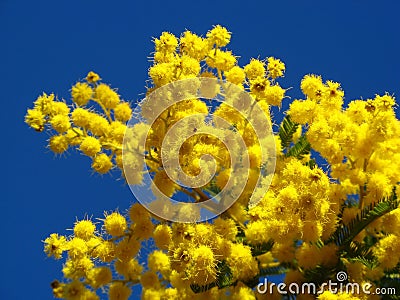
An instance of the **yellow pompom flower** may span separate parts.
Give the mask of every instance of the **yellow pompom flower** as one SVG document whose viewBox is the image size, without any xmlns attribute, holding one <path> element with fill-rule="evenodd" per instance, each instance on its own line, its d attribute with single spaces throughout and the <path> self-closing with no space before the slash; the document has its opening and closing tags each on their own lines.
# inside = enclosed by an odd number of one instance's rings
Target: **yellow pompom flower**
<svg viewBox="0 0 400 300">
<path fill-rule="evenodd" d="M 160 283 L 158 277 L 156 273 L 151 271 L 146 271 L 148 272 L 143 273 L 140 278 L 140 282 L 145 289 L 153 288 L 157 289 L 160 287 Z"/>
<path fill-rule="evenodd" d="M 46 93 L 42 93 L 44 94 L 40 96 L 34 101 L 34 109 L 38 109 L 37 110 L 42 112 L 45 115 L 50 115 L 52 112 L 53 104 L 55 103 L 54 101 L 55 97 L 54 94 L 47 95 Z"/>
<path fill-rule="evenodd" d="M 105 84 L 99 84 L 95 89 L 94 99 L 102 105 L 107 109 L 113 109 L 117 106 L 120 101 L 119 95 L 107 85 Z"/>
<path fill-rule="evenodd" d="M 65 285 L 63 289 L 63 298 L 65 299 L 69 299 L 74 300 L 83 299 L 86 293 L 86 290 L 84 284 L 79 281 L 75 280 Z"/>
<path fill-rule="evenodd" d="M 111 129 L 110 126 L 109 121 L 108 123 L 107 119 L 100 115 L 96 114 L 91 114 L 91 117 L 89 123 L 88 129 L 95 135 L 101 137 L 99 136 L 104 136 L 109 134 Z"/>
<path fill-rule="evenodd" d="M 152 235 L 154 230 L 154 226 L 153 222 L 149 219 L 145 219 L 132 224 L 131 228 L 133 232 L 133 235 L 139 240 L 143 240 L 148 239 L 153 236 Z"/>
<path fill-rule="evenodd" d="M 82 106 L 87 104 L 90 99 L 92 98 L 93 92 L 92 88 L 86 83 L 77 82 L 72 88 L 71 91 L 72 100 L 79 106 Z"/>
<path fill-rule="evenodd" d="M 55 233 L 54 233 L 44 240 L 44 251 L 49 257 L 53 256 L 54 258 L 59 259 L 62 257 L 62 253 L 67 249 L 67 242 L 66 238 Z"/>
<path fill-rule="evenodd" d="M 283 76 L 285 69 L 285 64 L 279 59 L 277 59 L 273 57 L 269 57 L 267 61 L 267 69 L 268 73 L 271 77 L 271 78 L 275 79 L 275 78 Z"/>
<path fill-rule="evenodd" d="M 107 241 L 102 241 L 94 247 L 90 254 L 91 254 L 92 257 L 97 258 L 104 262 L 111 262 L 115 257 L 115 245 L 113 242 Z"/>
<path fill-rule="evenodd" d="M 130 288 L 125 285 L 121 282 L 115 282 L 111 284 L 110 285 L 108 294 L 109 296 L 109 300 L 128 300 L 132 292 Z"/>
<path fill-rule="evenodd" d="M 164 224 L 159 224 L 155 229 L 153 235 L 154 241 L 157 247 L 161 249 L 167 250 L 170 243 L 171 243 L 172 239 L 172 231 L 170 227 L 168 225 Z"/>
<path fill-rule="evenodd" d="M 182 36 L 181 35 L 179 46 L 180 44 L 180 51 L 184 54 L 188 55 L 199 61 L 201 61 L 206 55 L 209 49 L 209 47 L 207 41 L 193 33 L 189 31 L 185 31 Z"/>
<path fill-rule="evenodd" d="M 244 71 L 246 75 L 249 80 L 252 80 L 258 77 L 264 77 L 265 73 L 265 63 L 257 59 L 251 59 L 250 63 L 248 64 L 244 67 Z"/>
<path fill-rule="evenodd" d="M 285 90 L 277 84 L 274 85 L 266 87 L 263 98 L 264 99 L 266 100 L 268 104 L 276 106 L 279 106 L 281 103 L 285 95 Z"/>
<path fill-rule="evenodd" d="M 63 133 L 67 131 L 71 126 L 69 117 L 66 115 L 56 115 L 52 117 L 50 121 L 51 126 L 59 133 Z"/>
<path fill-rule="evenodd" d="M 104 221 L 104 226 L 107 233 L 113 236 L 122 236 L 127 228 L 127 222 L 124 216 L 123 216 L 117 212 L 114 212 L 109 215 L 107 215 Z"/>
<path fill-rule="evenodd" d="M 68 252 L 69 256 L 73 259 L 76 258 L 80 258 L 84 256 L 87 252 L 88 248 L 86 244 L 85 240 L 82 239 L 77 237 L 75 237 L 69 241 L 68 244 Z"/>
<path fill-rule="evenodd" d="M 225 238 L 229 240 L 235 240 L 238 233 L 238 229 L 236 224 L 234 220 L 230 219 L 217 218 L 214 222 L 214 228 L 216 232 Z"/>
<path fill-rule="evenodd" d="M 57 101 L 53 102 L 51 106 L 51 110 L 50 115 L 54 116 L 55 115 L 68 115 L 70 111 L 70 109 L 66 103 L 58 101 L 56 102 Z"/>
<path fill-rule="evenodd" d="M 112 273 L 109 267 L 100 267 L 98 268 L 94 268 L 89 271 L 88 278 L 89 284 L 96 289 L 107 284 L 111 282 L 112 278 Z"/>
<path fill-rule="evenodd" d="M 387 269 L 391 269 L 395 267 L 399 263 L 400 259 L 398 253 L 400 253 L 400 240 L 398 236 L 393 234 L 389 234 L 380 240 L 374 248 L 374 253 L 377 258 L 379 263 L 382 268 Z"/>
<path fill-rule="evenodd" d="M 214 28 L 207 32 L 206 36 L 208 40 L 211 45 L 215 45 L 217 47 L 223 47 L 227 45 L 230 42 L 231 34 L 226 28 L 221 26 L 222 25 L 216 25 Z"/>
<path fill-rule="evenodd" d="M 91 220 L 80 220 L 82 221 L 77 221 L 74 226 L 74 236 L 82 239 L 86 241 L 90 239 L 93 235 L 95 231 L 96 227 L 95 226 Z"/>
<path fill-rule="evenodd" d="M 231 251 L 230 255 L 226 259 L 226 260 L 230 267 L 232 271 L 233 278 L 239 280 L 247 280 L 254 277 L 258 274 L 258 264 L 254 257 L 252 256 L 250 247 L 242 244 L 231 244 Z"/>
<path fill-rule="evenodd" d="M 26 123 L 35 130 L 40 132 L 43 131 L 45 122 L 46 122 L 45 117 L 45 115 L 38 109 L 28 109 L 27 113 L 25 117 L 25 123 Z"/>
<path fill-rule="evenodd" d="M 127 279 L 134 280 L 138 280 L 143 270 L 143 266 L 135 259 L 134 260 L 133 258 L 128 261 L 117 260 L 115 264 L 115 268 L 117 272 L 118 273 L 122 275 Z"/>
<path fill-rule="evenodd" d="M 121 122 L 126 122 L 130 120 L 132 114 L 132 110 L 128 102 L 121 102 L 115 107 L 114 111 L 114 115 L 115 119 Z"/>
<path fill-rule="evenodd" d="M 170 273 L 171 269 L 169 258 L 165 253 L 159 250 L 156 250 L 148 256 L 148 265 L 150 270 L 154 272 L 162 272 L 160 273 L 164 275 Z"/>
<path fill-rule="evenodd" d="M 321 76 L 317 76 L 312 74 L 311 75 L 307 75 L 302 79 L 301 84 L 301 89 L 305 95 L 313 99 L 316 97 L 320 97 L 322 95 L 325 88 L 323 84 Z"/>
<path fill-rule="evenodd" d="M 101 151 L 101 145 L 98 139 L 95 138 L 91 136 L 86 136 L 82 141 L 79 149 L 86 155 L 92 157 Z"/>
<path fill-rule="evenodd" d="M 217 271 L 216 270 L 217 260 L 214 254 L 212 249 L 208 246 L 204 245 L 200 245 L 200 246 L 193 248 L 189 255 L 191 258 L 190 263 L 190 267 L 186 271 L 189 278 L 193 283 L 202 284 L 207 284 L 215 280 Z"/>
<path fill-rule="evenodd" d="M 173 52 L 175 51 L 178 44 L 178 41 L 176 37 L 172 34 L 168 32 L 163 32 L 160 37 L 159 39 L 155 39 L 154 41 L 155 45 L 155 50 L 158 52 Z"/>
<path fill-rule="evenodd" d="M 92 168 L 97 172 L 101 174 L 104 174 L 110 171 L 113 166 L 113 165 L 109 156 L 104 153 L 100 153 L 94 157 L 92 164 Z"/>
<path fill-rule="evenodd" d="M 83 131 L 80 129 L 76 127 L 72 128 L 71 128 L 65 133 L 65 137 L 67 138 L 69 144 L 73 146 L 75 146 L 80 145 L 80 144 L 82 141 Z"/>
<path fill-rule="evenodd" d="M 227 80 L 228 81 L 234 84 L 238 85 L 242 84 L 245 79 L 246 75 L 244 70 L 238 66 L 234 66 L 234 67 L 224 73 L 225 76 Z"/>
<path fill-rule="evenodd" d="M 173 71 L 172 73 L 173 68 L 171 64 L 167 63 L 160 63 L 150 67 L 149 71 L 149 75 L 153 81 L 156 86 L 161 86 L 171 82 L 173 79 Z"/>
<path fill-rule="evenodd" d="M 220 49 L 216 49 L 214 50 L 210 50 L 210 51 L 206 60 L 207 65 L 211 67 L 211 68 L 215 68 L 222 71 L 227 71 L 234 67 L 236 63 L 236 58 L 232 53 L 231 51 L 221 51 Z"/>
<path fill-rule="evenodd" d="M 86 127 L 87 127 L 93 114 L 87 110 L 83 108 L 76 108 L 71 114 L 71 119 L 73 123 L 77 126 L 85 128 Z"/>
<path fill-rule="evenodd" d="M 55 135 L 51 137 L 49 141 L 49 147 L 54 153 L 59 154 L 60 154 L 66 151 L 67 150 L 69 145 L 68 142 L 67 137 L 66 139 L 65 135 Z"/>
</svg>

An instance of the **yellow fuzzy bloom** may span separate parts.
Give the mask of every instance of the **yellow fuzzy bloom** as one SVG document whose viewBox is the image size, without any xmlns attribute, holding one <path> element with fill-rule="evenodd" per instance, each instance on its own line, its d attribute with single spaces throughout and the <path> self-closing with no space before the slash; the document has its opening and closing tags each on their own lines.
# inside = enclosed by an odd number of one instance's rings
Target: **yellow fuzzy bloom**
<svg viewBox="0 0 400 300">
<path fill-rule="evenodd" d="M 143 288 L 153 288 L 157 289 L 160 287 L 160 283 L 158 277 L 156 273 L 151 271 L 148 271 L 141 275 L 140 280 L 141 285 L 142 283 Z"/>
<path fill-rule="evenodd" d="M 73 123 L 77 126 L 85 128 L 86 127 L 87 127 L 93 115 L 93 113 L 92 113 L 87 110 L 83 108 L 76 108 L 71 114 L 71 119 Z"/>
<path fill-rule="evenodd" d="M 87 75 L 86 80 L 90 83 L 95 83 L 100 80 L 101 80 L 100 76 L 96 73 L 92 71 L 90 71 Z"/>
<path fill-rule="evenodd" d="M 265 90 L 265 92 L 262 98 L 266 100 L 268 104 L 275 106 L 280 106 L 281 103 L 285 95 L 285 90 L 277 84 L 270 86 L 268 86 Z"/>
<path fill-rule="evenodd" d="M 59 154 L 63 153 L 64 152 L 68 149 L 69 144 L 68 143 L 68 139 L 64 136 L 66 135 L 55 135 L 51 137 L 49 141 L 49 147 L 54 153 Z"/>
<path fill-rule="evenodd" d="M 82 130 L 76 127 L 72 128 L 71 128 L 65 133 L 65 137 L 67 138 L 69 144 L 73 146 L 75 146 L 80 145 L 80 144 L 82 141 L 82 136 L 84 135 Z"/>
<path fill-rule="evenodd" d="M 82 106 L 87 104 L 90 99 L 92 98 L 93 92 L 92 88 L 86 83 L 77 82 L 72 88 L 71 91 L 72 100 L 79 106 Z"/>
<path fill-rule="evenodd" d="M 127 228 L 127 222 L 124 216 L 123 216 L 117 212 L 113 212 L 112 214 L 106 216 L 104 223 L 105 230 L 106 230 L 108 234 L 115 236 L 122 236 Z"/>
<path fill-rule="evenodd" d="M 109 156 L 103 153 L 102 153 L 95 156 L 92 163 L 92 168 L 97 172 L 101 174 L 104 174 L 110 171 L 113 166 L 113 165 Z"/>
<path fill-rule="evenodd" d="M 279 59 L 277 59 L 273 57 L 269 57 L 267 61 L 267 69 L 268 73 L 273 79 L 283 76 L 285 69 L 285 64 Z"/>
<path fill-rule="evenodd" d="M 83 239 L 76 237 L 73 238 L 73 239 L 68 242 L 68 253 L 71 258 L 80 258 L 84 256 L 87 252 L 88 248 L 85 241 Z"/>
<path fill-rule="evenodd" d="M 231 299 L 234 300 L 256 300 L 255 294 L 254 294 L 253 290 L 241 282 L 235 286 Z"/>
<path fill-rule="evenodd" d="M 400 259 L 398 253 L 400 253 L 400 241 L 398 236 L 393 234 L 389 234 L 380 240 L 375 247 L 374 253 L 377 258 L 379 262 L 381 267 L 385 269 L 391 269 L 395 267 L 399 263 Z"/>
<path fill-rule="evenodd" d="M 74 233 L 75 237 L 77 237 L 87 241 L 88 240 L 92 237 L 96 228 L 92 221 L 90 220 L 80 220 L 82 221 L 77 221 L 74 226 Z"/>
<path fill-rule="evenodd" d="M 149 75 L 153 81 L 156 86 L 161 86 L 171 82 L 173 79 L 173 66 L 169 63 L 159 63 L 149 68 Z"/>
<path fill-rule="evenodd" d="M 133 232 L 133 235 L 139 240 L 146 240 L 152 237 L 153 232 L 154 230 L 154 226 L 153 222 L 149 219 L 145 220 L 142 220 L 132 224 L 131 228 Z"/>
<path fill-rule="evenodd" d="M 143 270 L 143 266 L 135 259 L 131 259 L 127 261 L 117 260 L 115 264 L 116 271 L 127 279 L 134 280 L 138 280 Z"/>
<path fill-rule="evenodd" d="M 45 115 L 38 109 L 28 109 L 27 113 L 25 117 L 25 123 L 26 123 L 35 130 L 40 132 L 43 131 L 45 122 Z"/>
<path fill-rule="evenodd" d="M 189 31 L 185 31 L 182 36 L 181 36 L 179 45 L 180 47 L 180 51 L 184 54 L 188 55 L 199 61 L 201 61 L 206 55 L 209 49 L 209 46 L 207 41 L 193 33 Z"/>
<path fill-rule="evenodd" d="M 91 269 L 88 275 L 89 284 L 96 289 L 107 284 L 111 282 L 112 278 L 112 273 L 109 267 L 99 267 L 99 268 L 95 268 Z"/>
<path fill-rule="evenodd" d="M 102 105 L 107 109 L 113 109 L 117 106 L 120 101 L 119 95 L 107 85 L 105 84 L 99 84 L 95 89 L 94 99 Z"/>
<path fill-rule="evenodd" d="M 238 66 L 234 66 L 234 67 L 224 73 L 225 77 L 226 77 L 227 81 L 231 82 L 231 83 L 239 85 L 242 84 L 245 79 L 245 72 L 243 69 Z"/>
<path fill-rule="evenodd" d="M 95 138 L 91 136 L 86 136 L 82 141 L 79 149 L 86 155 L 92 157 L 101 151 L 101 145 L 98 139 Z"/>
<path fill-rule="evenodd" d="M 126 122 L 130 120 L 132 114 L 132 110 L 128 102 L 121 102 L 115 107 L 114 111 L 114 115 L 115 119 L 121 122 Z"/>
<path fill-rule="evenodd" d="M 66 115 L 56 115 L 52 117 L 50 121 L 51 126 L 59 133 L 63 133 L 67 131 L 71 126 L 69 117 Z"/>
<path fill-rule="evenodd" d="M 63 102 L 57 101 L 58 102 L 53 102 L 51 106 L 51 110 L 50 115 L 68 115 L 70 111 L 70 109 L 67 105 L 67 104 Z"/>
<path fill-rule="evenodd" d="M 216 49 L 214 50 L 210 50 L 206 59 L 206 64 L 212 68 L 215 68 L 222 71 L 227 71 L 234 67 L 236 63 L 236 58 L 232 53 L 231 51 L 221 51 L 220 49 Z"/>
<path fill-rule="evenodd" d="M 234 220 L 230 219 L 217 218 L 214 222 L 214 230 L 219 234 L 225 238 L 229 240 L 234 240 L 236 237 L 238 233 L 238 229 Z"/>
<path fill-rule="evenodd" d="M 227 262 L 231 268 L 232 272 L 234 278 L 240 280 L 247 280 L 254 277 L 258 272 L 258 265 L 256 260 L 252 256 L 250 247 L 246 246 L 242 244 L 232 244 L 230 256 L 227 258 Z"/>
<path fill-rule="evenodd" d="M 168 225 L 164 224 L 159 224 L 155 229 L 153 235 L 154 241 L 157 247 L 161 249 L 167 250 L 170 243 L 171 243 L 172 239 L 172 231 L 170 227 Z"/>
<path fill-rule="evenodd" d="M 257 59 L 251 59 L 250 63 L 245 66 L 244 69 L 246 75 L 249 80 L 252 80 L 258 77 L 264 77 L 265 73 L 265 63 Z"/>
<path fill-rule="evenodd" d="M 323 94 L 325 88 L 323 84 L 321 76 L 317 76 L 312 74 L 311 75 L 307 75 L 302 79 L 300 87 L 304 94 L 312 99 L 319 97 Z"/>
<path fill-rule="evenodd" d="M 111 129 L 109 123 L 106 118 L 97 114 L 91 114 L 91 118 L 90 118 L 88 127 L 87 127 L 94 135 L 99 136 L 105 136 L 109 134 Z"/>
<path fill-rule="evenodd" d="M 104 262 L 111 262 L 115 257 L 115 244 L 111 242 L 107 241 L 103 241 L 101 242 L 95 246 L 91 252 L 91 256 L 95 258 L 97 258 Z"/>
<path fill-rule="evenodd" d="M 222 25 L 216 25 L 214 28 L 209 31 L 208 31 L 206 35 L 208 40 L 211 45 L 215 45 L 217 47 L 223 47 L 227 45 L 230 42 L 231 34 L 226 28 L 221 26 Z"/>
<path fill-rule="evenodd" d="M 156 250 L 148 256 L 148 265 L 150 270 L 154 272 L 161 272 L 161 274 L 166 274 L 170 273 L 170 269 L 171 269 L 169 258 L 164 252 L 157 250 Z"/>
<path fill-rule="evenodd" d="M 176 37 L 172 34 L 168 32 L 163 32 L 159 39 L 155 39 L 154 41 L 155 45 L 155 48 L 157 52 L 174 52 L 178 44 L 178 41 Z"/>
<path fill-rule="evenodd" d="M 110 300 L 128 300 L 131 294 L 132 293 L 131 288 L 128 287 L 121 282 L 113 282 L 115 283 L 110 284 L 108 293 L 109 299 Z"/>
<path fill-rule="evenodd" d="M 45 239 L 44 244 L 44 251 L 49 257 L 53 256 L 54 258 L 59 259 L 62 257 L 62 253 L 67 249 L 67 242 L 66 238 L 55 233 L 54 233 L 49 236 L 49 237 Z"/>
<path fill-rule="evenodd" d="M 141 245 L 139 241 L 133 237 L 132 238 L 128 237 L 126 237 L 116 245 L 115 252 L 118 259 L 122 261 L 128 261 L 137 254 L 139 250 Z"/>
<path fill-rule="evenodd" d="M 44 94 L 40 96 L 35 100 L 34 104 L 34 108 L 39 111 L 41 111 L 44 115 L 48 115 L 52 114 L 54 102 L 55 97 L 54 94 L 47 95 L 46 93 L 42 93 Z"/>
</svg>

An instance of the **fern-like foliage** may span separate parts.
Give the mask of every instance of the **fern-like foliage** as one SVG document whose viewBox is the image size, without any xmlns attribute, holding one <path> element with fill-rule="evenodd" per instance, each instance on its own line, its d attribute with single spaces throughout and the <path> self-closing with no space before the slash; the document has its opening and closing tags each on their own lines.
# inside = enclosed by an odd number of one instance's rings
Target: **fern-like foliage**
<svg viewBox="0 0 400 300">
<path fill-rule="evenodd" d="M 307 139 L 305 135 L 302 135 L 296 143 L 290 148 L 288 150 L 285 155 L 287 157 L 295 157 L 298 159 L 302 159 L 304 156 L 305 155 L 309 154 L 311 149 L 311 146 Z"/>
<path fill-rule="evenodd" d="M 343 251 L 343 256 L 348 260 L 351 262 L 359 262 L 361 263 L 370 269 L 371 269 L 375 268 L 378 264 L 377 260 L 374 256 L 371 249 L 372 245 L 358 242 L 356 241 L 352 241 L 354 242 L 351 242 L 348 248 Z"/>
<path fill-rule="evenodd" d="M 281 142 L 282 147 L 283 149 L 288 148 L 293 140 L 293 136 L 299 126 L 300 125 L 292 121 L 289 115 L 286 115 L 283 120 L 280 126 L 279 131 L 279 135 Z"/>
<path fill-rule="evenodd" d="M 273 240 L 269 240 L 268 242 L 260 244 L 254 245 L 249 245 L 251 248 L 252 256 L 256 256 L 264 254 L 271 250 L 274 244 Z"/>
<path fill-rule="evenodd" d="M 339 246 L 348 248 L 353 239 L 364 229 L 371 223 L 375 220 L 390 212 L 398 207 L 397 195 L 394 190 L 392 194 L 388 199 L 384 199 L 376 203 L 372 203 L 361 211 L 360 215 L 359 213 L 348 225 L 341 224 L 337 229 L 325 243 L 326 244 L 332 242 Z"/>
</svg>

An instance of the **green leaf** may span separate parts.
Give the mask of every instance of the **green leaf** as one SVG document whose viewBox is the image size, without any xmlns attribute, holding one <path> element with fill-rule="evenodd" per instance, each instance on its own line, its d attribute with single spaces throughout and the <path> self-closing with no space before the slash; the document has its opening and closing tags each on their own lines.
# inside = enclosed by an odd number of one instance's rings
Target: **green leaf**
<svg viewBox="0 0 400 300">
<path fill-rule="evenodd" d="M 299 159 L 302 159 L 304 155 L 309 154 L 311 149 L 311 145 L 310 144 L 307 140 L 305 135 L 302 135 L 294 146 L 289 149 L 285 155 L 287 157 L 295 157 Z"/>
<path fill-rule="evenodd" d="M 297 129 L 298 127 L 300 125 L 292 121 L 289 115 L 286 115 L 283 120 L 280 126 L 279 131 L 279 135 L 281 142 L 282 148 L 288 148 L 293 140 L 293 136 Z"/>
<path fill-rule="evenodd" d="M 337 229 L 325 243 L 334 242 L 337 246 L 348 247 L 354 238 L 364 229 L 371 223 L 375 220 L 398 207 L 397 195 L 394 190 L 392 194 L 388 199 L 384 199 L 376 203 L 372 203 L 367 207 L 362 210 L 360 214 L 359 214 L 347 225 L 341 224 Z"/>
<path fill-rule="evenodd" d="M 274 244 L 273 240 L 272 239 L 268 241 L 268 242 L 260 244 L 254 245 L 249 245 L 251 248 L 252 256 L 256 256 L 264 254 L 271 250 Z"/>
</svg>

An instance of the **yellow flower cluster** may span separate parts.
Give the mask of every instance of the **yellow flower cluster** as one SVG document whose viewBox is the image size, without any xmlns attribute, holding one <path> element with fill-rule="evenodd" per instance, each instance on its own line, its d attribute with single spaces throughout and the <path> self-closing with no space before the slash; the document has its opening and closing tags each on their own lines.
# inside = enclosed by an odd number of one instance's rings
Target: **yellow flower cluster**
<svg viewBox="0 0 400 300">
<path fill-rule="evenodd" d="M 52 233 L 44 242 L 45 254 L 56 259 L 67 258 L 62 270 L 65 280 L 52 282 L 54 297 L 69 299 L 99 299 L 99 292 L 107 292 L 110 299 L 129 299 L 132 285 L 142 285 L 142 299 L 280 299 L 280 294 L 260 295 L 255 288 L 262 276 L 286 272 L 286 284 L 334 279 L 335 272 L 346 270 L 350 282 L 370 282 L 374 286 L 384 285 L 388 273 L 399 277 L 400 253 L 400 209 L 396 200 L 396 188 L 400 181 L 400 123 L 395 114 L 395 98 L 389 94 L 376 95 L 374 99 L 352 101 L 344 108 L 344 93 L 337 82 L 325 81 L 318 75 L 306 75 L 299 85 L 306 99 L 292 101 L 286 117 L 287 121 L 272 138 L 275 149 L 263 149 L 249 120 L 236 109 L 250 106 L 244 98 L 236 99 L 235 107 L 226 101 L 214 107 L 208 101 L 217 95 L 224 84 L 230 83 L 254 99 L 269 122 L 273 124 L 270 106 L 280 106 L 286 91 L 275 81 L 285 73 L 285 64 L 277 58 L 253 59 L 243 67 L 238 65 L 237 58 L 227 47 L 232 33 L 218 24 L 206 33 L 205 38 L 186 30 L 179 38 L 167 31 L 154 40 L 155 50 L 149 74 L 152 83 L 147 92 L 148 97 L 164 86 L 185 79 L 196 79 L 204 99 L 196 96 L 173 104 L 157 115 L 158 109 L 174 97 L 166 92 L 157 104 L 144 101 L 140 104 L 142 118 L 155 120 L 151 124 L 137 123 L 128 131 L 125 123 L 131 119 L 132 110 L 109 85 L 100 82 L 100 76 L 90 71 L 85 81 L 76 83 L 71 90 L 73 105 L 58 101 L 53 94 L 39 96 L 25 118 L 26 123 L 37 131 L 51 130 L 50 149 L 59 155 L 73 146 L 92 159 L 92 169 L 102 174 L 109 172 L 114 166 L 136 170 L 124 175 L 129 184 L 142 184 L 144 166 L 151 175 L 153 187 L 169 198 L 182 192 L 196 203 L 207 201 L 226 186 L 234 168 L 228 143 L 217 137 L 237 132 L 243 139 L 249 161 L 248 176 L 236 202 L 214 220 L 202 223 L 172 223 L 152 215 L 141 205 L 133 203 L 126 216 L 113 211 L 97 224 L 87 218 L 76 222 L 71 237 Z M 171 178 L 162 159 L 166 146 L 181 145 L 174 153 L 184 174 L 201 181 L 215 175 L 209 183 L 190 189 Z M 276 153 L 276 168 L 273 178 L 265 176 L 260 186 L 272 181 L 267 193 L 259 193 L 257 179 L 265 170 L 262 152 Z M 320 295 L 297 295 L 297 299 L 368 299 L 364 296 L 326 291 Z M 229 129 L 216 129 L 209 134 L 199 133 L 207 123 L 203 115 L 209 115 L 213 122 L 223 119 L 230 124 Z M 201 78 L 217 79 L 214 85 L 201 86 Z M 249 200 L 254 194 L 261 200 L 256 206 L 249 205 Z M 180 122 L 192 115 L 200 115 L 189 124 Z M 165 140 L 172 128 L 177 131 L 171 142 Z M 124 138 L 129 140 L 129 151 L 122 153 Z M 189 127 L 193 133 L 186 139 L 183 134 Z M 202 156 L 213 156 L 213 163 L 203 160 Z M 180 214 L 190 215 L 192 211 L 184 210 Z"/>
<path fill-rule="evenodd" d="M 49 141 L 49 147 L 55 154 L 62 154 L 71 147 L 75 147 L 84 154 L 92 158 L 92 169 L 101 174 L 108 173 L 115 165 L 122 169 L 122 145 L 126 127 L 126 122 L 131 118 L 132 110 L 129 103 L 122 101 L 116 91 L 106 84 L 99 82 L 100 76 L 93 72 L 89 72 L 85 82 L 77 82 L 70 91 L 74 105 L 68 106 L 64 101 L 58 101 L 53 94 L 44 94 L 38 97 L 34 104 L 34 108 L 28 110 L 25 121 L 28 125 L 38 131 L 43 131 L 47 126 L 53 133 Z M 103 113 L 96 113 L 95 108 L 100 108 Z"/>
</svg>

